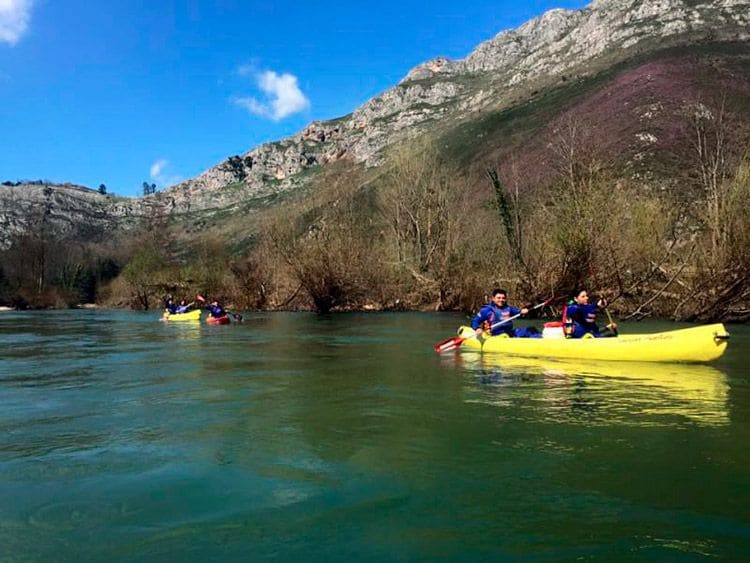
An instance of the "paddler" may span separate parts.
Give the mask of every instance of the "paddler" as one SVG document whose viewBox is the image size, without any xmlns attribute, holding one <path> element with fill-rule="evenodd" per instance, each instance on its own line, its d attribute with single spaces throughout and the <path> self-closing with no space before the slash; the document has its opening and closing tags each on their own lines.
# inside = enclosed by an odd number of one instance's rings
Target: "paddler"
<svg viewBox="0 0 750 563">
<path fill-rule="evenodd" d="M 492 291 L 492 296 L 491 301 L 483 306 L 472 320 L 471 326 L 476 332 L 477 336 L 482 336 L 489 329 L 491 336 L 504 335 L 508 337 L 539 337 L 538 331 L 532 327 L 513 329 L 512 321 L 504 322 L 512 317 L 528 314 L 528 308 L 524 307 L 520 309 L 510 306 L 507 302 L 507 291 L 503 289 L 497 288 Z M 494 327 L 500 322 L 504 323 Z"/>
<path fill-rule="evenodd" d="M 194 304 L 194 302 L 192 303 L 187 303 L 185 299 L 182 299 L 177 307 L 177 312 L 178 314 L 182 314 L 187 313 Z"/>
<path fill-rule="evenodd" d="M 205 307 L 213 318 L 220 318 L 226 316 L 226 312 L 224 308 L 219 304 L 218 300 L 214 299 L 207 305 Z M 197 295 L 196 299 L 204 304 L 207 301 L 201 295 Z"/>
<path fill-rule="evenodd" d="M 601 332 L 596 323 L 597 315 L 599 309 L 604 309 L 607 305 L 606 299 L 601 298 L 594 304 L 590 304 L 588 292 L 583 288 L 574 292 L 572 301 L 566 306 L 563 323 L 565 333 L 568 338 L 595 338 L 617 336 L 617 326 L 614 322 L 606 325 L 605 330 Z"/>
<path fill-rule="evenodd" d="M 174 301 L 173 297 L 170 294 L 165 301 L 164 307 L 166 312 L 170 314 L 177 314 L 178 308 L 177 304 Z"/>
</svg>

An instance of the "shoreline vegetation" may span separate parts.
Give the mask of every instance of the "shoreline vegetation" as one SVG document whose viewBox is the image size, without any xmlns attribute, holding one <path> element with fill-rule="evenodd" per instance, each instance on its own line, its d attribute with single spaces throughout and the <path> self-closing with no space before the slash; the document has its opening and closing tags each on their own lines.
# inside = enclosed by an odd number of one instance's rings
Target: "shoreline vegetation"
<svg viewBox="0 0 750 563">
<path fill-rule="evenodd" d="M 573 119 L 560 129 L 533 171 L 509 154 L 473 167 L 459 166 L 442 152 L 438 141 L 413 142 L 394 150 L 376 173 L 342 162 L 322 169 L 314 187 L 246 220 L 252 227 L 252 244 L 240 253 L 230 254 L 231 237 L 219 231 L 190 238 L 168 214 L 150 216 L 139 234 L 95 244 L 66 241 L 51 233 L 49 201 L 29 223 L 35 226 L 0 254 L 0 305 L 13 308 L 64 308 L 89 303 L 108 308 L 160 309 L 165 294 L 188 299 L 200 292 L 239 310 L 380 311 L 419 310 L 476 312 L 494 286 L 506 287 L 515 305 L 559 298 L 543 316 L 556 316 L 566 296 L 579 286 L 609 299 L 611 312 L 623 320 L 660 317 L 679 321 L 750 321 L 750 145 L 746 131 L 730 127 L 724 107 L 710 109 L 700 104 L 694 107 L 685 128 L 691 152 L 680 160 L 681 175 L 671 183 L 632 173 L 624 163 L 597 153 L 597 142 Z"/>
</svg>

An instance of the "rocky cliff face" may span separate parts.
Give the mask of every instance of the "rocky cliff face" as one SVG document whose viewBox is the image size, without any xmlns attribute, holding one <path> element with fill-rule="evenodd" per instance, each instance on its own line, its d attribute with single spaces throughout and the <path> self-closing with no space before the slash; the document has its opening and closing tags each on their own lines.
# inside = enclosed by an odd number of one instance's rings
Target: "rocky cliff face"
<svg viewBox="0 0 750 563">
<path fill-rule="evenodd" d="M 385 147 L 429 130 L 448 127 L 482 111 L 499 110 L 527 97 L 532 90 L 542 90 L 572 76 L 581 76 L 603 69 L 631 56 L 669 46 L 710 41 L 747 41 L 750 37 L 750 0 L 594 0 L 586 9 L 576 11 L 554 9 L 514 30 L 504 31 L 481 45 L 464 60 L 435 59 L 414 67 L 401 82 L 341 119 L 313 123 L 298 134 L 280 141 L 261 145 L 241 155 L 233 156 L 196 177 L 148 198 L 113 201 L 87 189 L 85 194 L 78 188 L 55 189 L 54 204 L 69 210 L 60 214 L 61 223 L 72 229 L 79 222 L 105 226 L 148 214 L 155 207 L 177 214 L 230 207 L 257 198 L 302 186 L 323 166 L 344 158 L 369 167 L 381 164 Z M 0 197 L 1 240 L 31 224 L 25 217 L 47 197 L 36 189 L 15 189 Z"/>
<path fill-rule="evenodd" d="M 89 241 L 95 241 L 116 229 L 127 228 L 136 225 L 141 218 L 149 216 L 155 208 L 161 209 L 162 204 L 155 198 L 116 198 L 104 195 L 85 187 L 69 184 L 23 183 L 12 185 L 7 183 L 0 185 L 0 250 L 7 249 L 13 238 L 31 231 L 38 231 L 44 224 L 57 239 L 70 238 Z"/>
<path fill-rule="evenodd" d="M 593 61 L 606 56 L 609 64 L 640 50 L 705 40 L 746 40 L 750 38 L 750 0 L 696 1 L 692 0 L 596 0 L 582 11 L 552 10 L 514 30 L 504 31 L 481 45 L 465 59 L 456 61 L 438 58 L 417 66 L 396 86 L 371 100 L 348 116 L 338 120 L 314 123 L 296 135 L 280 142 L 262 145 L 240 156 L 235 156 L 166 192 L 176 211 L 224 206 L 240 198 L 249 198 L 300 186 L 302 172 L 345 157 L 370 167 L 380 164 L 384 148 L 409 136 L 417 135 L 439 120 L 460 119 L 468 114 L 490 107 L 498 107 L 512 99 L 511 90 L 535 82 L 551 84 L 568 73 L 585 73 Z M 239 185 L 240 189 L 221 195 L 226 185 Z M 505 95 L 497 96 L 500 85 Z"/>
</svg>

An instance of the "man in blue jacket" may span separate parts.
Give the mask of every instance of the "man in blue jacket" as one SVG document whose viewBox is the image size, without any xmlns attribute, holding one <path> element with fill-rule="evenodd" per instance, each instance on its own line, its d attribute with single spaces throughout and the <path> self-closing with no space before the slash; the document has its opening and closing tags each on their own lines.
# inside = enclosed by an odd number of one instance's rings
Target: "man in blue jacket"
<svg viewBox="0 0 750 563">
<path fill-rule="evenodd" d="M 503 289 L 493 289 L 491 302 L 484 305 L 472 320 L 471 326 L 476 332 L 477 336 L 481 336 L 486 330 L 491 328 L 491 335 L 494 336 L 504 334 L 510 337 L 522 337 L 531 336 L 531 333 L 524 328 L 519 328 L 514 331 L 512 321 L 505 322 L 499 326 L 492 326 L 511 317 L 519 315 L 524 315 L 528 313 L 528 308 L 518 309 L 507 304 L 507 291 Z"/>
<path fill-rule="evenodd" d="M 226 313 L 225 309 L 221 306 L 217 300 L 213 300 L 210 304 L 206 306 L 206 309 L 209 310 L 210 314 L 213 318 L 218 318 L 225 317 Z"/>
<path fill-rule="evenodd" d="M 221 318 L 227 314 L 224 308 L 219 304 L 218 300 L 214 299 L 210 303 L 206 304 L 206 300 L 201 294 L 196 295 L 196 299 L 203 304 L 204 308 L 209 311 L 211 317 L 216 318 Z"/>
</svg>

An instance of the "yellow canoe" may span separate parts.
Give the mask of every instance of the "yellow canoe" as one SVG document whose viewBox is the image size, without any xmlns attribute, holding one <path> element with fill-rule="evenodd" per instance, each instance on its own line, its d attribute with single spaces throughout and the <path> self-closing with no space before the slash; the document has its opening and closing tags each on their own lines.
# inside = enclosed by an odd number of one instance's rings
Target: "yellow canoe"
<svg viewBox="0 0 750 563">
<path fill-rule="evenodd" d="M 199 321 L 201 316 L 201 309 L 196 309 L 186 313 L 178 314 L 171 314 L 165 310 L 162 320 L 171 322 L 180 321 Z"/>
<path fill-rule="evenodd" d="M 496 353 L 514 356 L 565 359 L 577 359 L 615 361 L 656 362 L 708 362 L 718 359 L 726 349 L 729 335 L 722 323 L 648 334 L 627 334 L 609 338 L 592 338 L 578 339 L 556 338 L 509 338 L 501 336 L 493 336 L 482 339 L 473 336 L 474 332 L 470 327 L 464 326 L 460 327 L 458 334 L 465 339 L 461 344 L 461 350 L 488 353 Z"/>
</svg>

